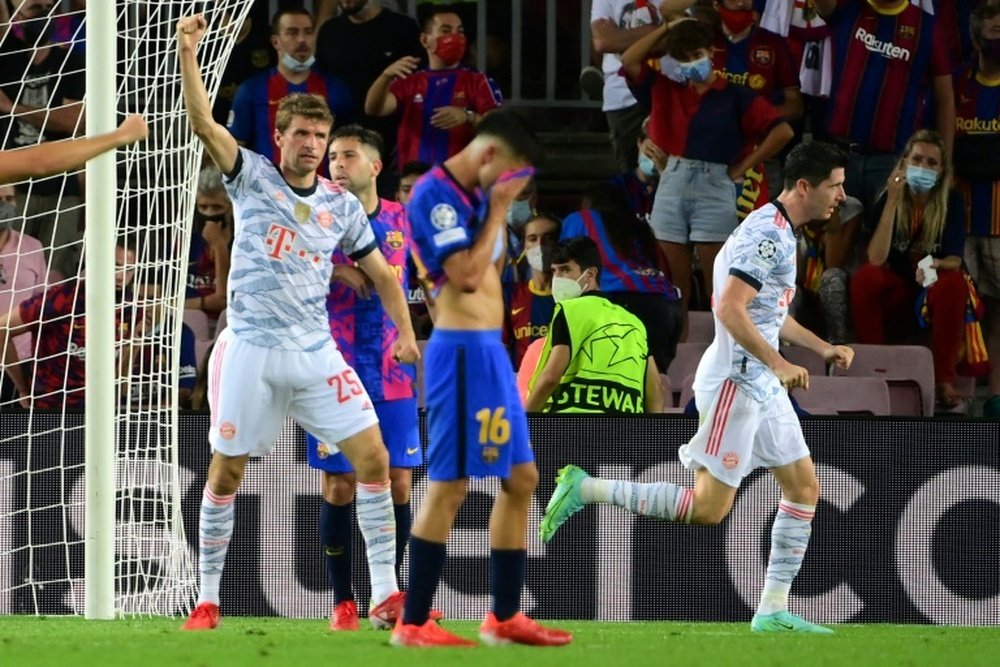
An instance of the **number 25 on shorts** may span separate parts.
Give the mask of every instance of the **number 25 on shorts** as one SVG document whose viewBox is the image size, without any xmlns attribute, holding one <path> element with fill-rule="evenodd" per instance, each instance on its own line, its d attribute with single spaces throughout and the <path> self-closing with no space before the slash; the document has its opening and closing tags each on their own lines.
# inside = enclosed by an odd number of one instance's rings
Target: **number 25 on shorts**
<svg viewBox="0 0 1000 667">
<path fill-rule="evenodd" d="M 479 435 L 478 440 L 480 445 L 492 444 L 497 445 L 504 445 L 510 440 L 510 422 L 504 417 L 505 407 L 499 407 L 494 410 L 485 407 L 474 414 L 479 426 Z"/>
</svg>

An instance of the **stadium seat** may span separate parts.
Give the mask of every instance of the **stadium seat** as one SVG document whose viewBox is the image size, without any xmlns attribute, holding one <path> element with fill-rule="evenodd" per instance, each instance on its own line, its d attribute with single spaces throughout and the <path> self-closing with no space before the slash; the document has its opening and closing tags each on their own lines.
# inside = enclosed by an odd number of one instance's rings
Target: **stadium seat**
<svg viewBox="0 0 1000 667">
<path fill-rule="evenodd" d="M 935 384 L 932 353 L 929 348 L 917 345 L 889 345 L 857 344 L 851 346 L 855 352 L 855 357 L 850 369 L 833 368 L 834 376 L 879 377 L 887 382 L 890 398 L 890 414 L 908 416 L 934 416 Z"/>
<path fill-rule="evenodd" d="M 188 308 L 183 309 L 183 322 L 191 329 L 195 336 L 196 341 L 212 341 L 210 333 L 208 317 L 204 311 L 198 309 Z"/>
<path fill-rule="evenodd" d="M 680 388 L 680 393 L 678 405 L 681 412 L 683 412 L 694 397 L 693 383 L 694 379 L 694 374 L 692 373 L 686 376 Z"/>
<path fill-rule="evenodd" d="M 688 333 L 686 342 L 693 343 L 712 343 L 715 334 L 714 325 L 714 314 L 710 311 L 689 311 L 688 316 Z"/>
<path fill-rule="evenodd" d="M 810 376 L 810 388 L 807 390 L 800 388 L 793 390 L 792 395 L 803 410 L 814 415 L 870 414 L 876 416 L 885 416 L 891 414 L 889 387 L 885 379 L 879 377 L 829 376 Z"/>
<path fill-rule="evenodd" d="M 709 343 L 705 342 L 683 342 L 678 344 L 676 355 L 667 370 L 667 374 L 675 399 L 678 398 L 687 377 L 695 373 L 697 366 Z M 683 403 L 675 404 L 683 408 Z"/>
<path fill-rule="evenodd" d="M 663 373 L 659 374 L 664 401 L 663 413 L 679 413 L 683 411 L 678 407 L 673 403 L 675 398 L 671 383 L 669 376 Z"/>
<path fill-rule="evenodd" d="M 780 349 L 781 353 L 789 362 L 806 368 L 811 376 L 823 376 L 827 375 L 827 367 L 823 358 L 812 351 L 798 346 L 788 345 L 782 345 Z"/>
</svg>

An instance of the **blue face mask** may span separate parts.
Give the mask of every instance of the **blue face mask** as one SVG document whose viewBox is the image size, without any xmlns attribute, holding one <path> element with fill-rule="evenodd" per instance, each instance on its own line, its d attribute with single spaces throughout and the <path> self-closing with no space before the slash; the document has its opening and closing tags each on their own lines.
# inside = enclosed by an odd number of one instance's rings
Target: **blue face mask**
<svg viewBox="0 0 1000 667">
<path fill-rule="evenodd" d="M 687 80 L 696 83 L 702 83 L 708 80 L 712 70 L 710 59 L 706 56 L 697 60 L 686 63 L 679 63 L 680 72 Z"/>
<path fill-rule="evenodd" d="M 518 230 L 523 227 L 532 217 L 533 213 L 530 201 L 526 200 L 515 200 L 508 209 L 507 214 L 507 225 Z"/>
<path fill-rule="evenodd" d="M 922 194 L 930 191 L 936 184 L 938 180 L 938 173 L 930 169 L 913 165 L 907 165 L 906 172 L 906 177 L 908 185 L 916 194 Z"/>
<path fill-rule="evenodd" d="M 640 153 L 638 160 L 638 167 L 643 174 L 648 177 L 655 177 L 658 173 L 657 167 L 652 159 L 648 156 L 646 154 Z"/>
<path fill-rule="evenodd" d="M 305 61 L 301 61 L 287 53 L 283 53 L 281 59 L 281 63 L 289 70 L 296 73 L 302 73 L 310 70 L 315 62 L 315 56 L 311 56 Z"/>
</svg>

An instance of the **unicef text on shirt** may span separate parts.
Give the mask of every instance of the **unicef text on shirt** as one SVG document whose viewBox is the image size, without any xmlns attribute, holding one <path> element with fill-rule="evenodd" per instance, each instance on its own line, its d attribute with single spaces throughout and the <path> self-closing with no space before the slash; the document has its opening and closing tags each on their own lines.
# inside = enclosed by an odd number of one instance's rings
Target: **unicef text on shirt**
<svg viewBox="0 0 1000 667">
<path fill-rule="evenodd" d="M 882 55 L 888 58 L 909 61 L 911 57 L 911 52 L 907 49 L 896 45 L 891 42 L 883 42 L 873 35 L 859 27 L 855 34 L 855 38 L 861 41 L 869 51 Z"/>
</svg>

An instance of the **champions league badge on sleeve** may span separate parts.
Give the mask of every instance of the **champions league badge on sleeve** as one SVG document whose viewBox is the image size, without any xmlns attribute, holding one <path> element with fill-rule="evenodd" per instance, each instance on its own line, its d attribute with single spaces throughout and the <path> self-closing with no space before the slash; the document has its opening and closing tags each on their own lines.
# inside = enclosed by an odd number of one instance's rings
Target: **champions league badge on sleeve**
<svg viewBox="0 0 1000 667">
<path fill-rule="evenodd" d="M 430 213 L 430 220 L 435 229 L 440 230 L 433 237 L 434 244 L 439 247 L 446 246 L 458 242 L 463 242 L 468 239 L 468 235 L 464 227 L 458 226 L 458 216 L 454 207 L 446 203 L 441 203 L 434 206 Z"/>
</svg>

